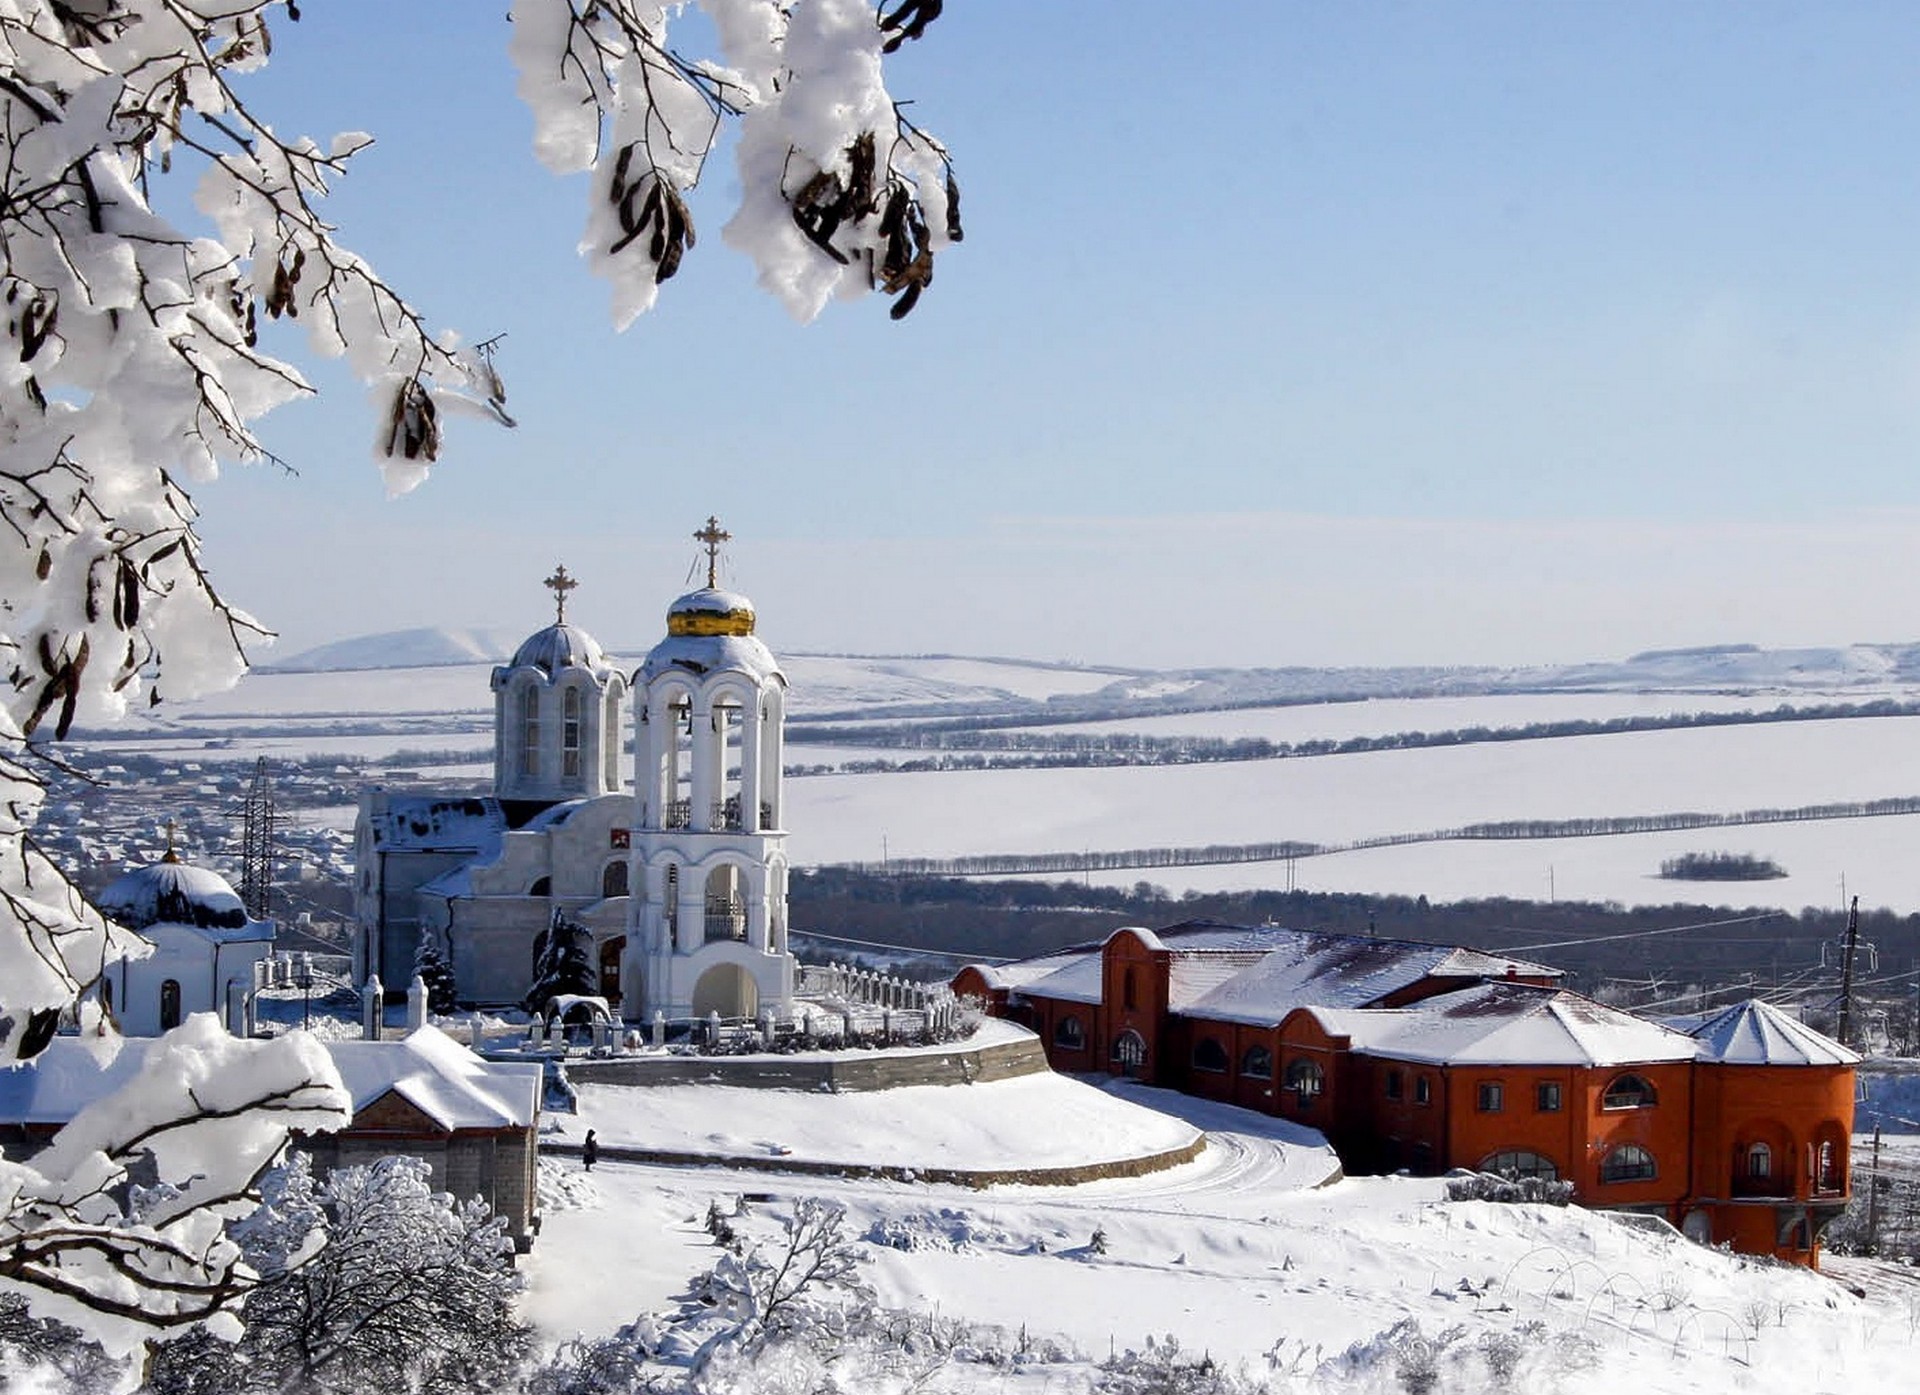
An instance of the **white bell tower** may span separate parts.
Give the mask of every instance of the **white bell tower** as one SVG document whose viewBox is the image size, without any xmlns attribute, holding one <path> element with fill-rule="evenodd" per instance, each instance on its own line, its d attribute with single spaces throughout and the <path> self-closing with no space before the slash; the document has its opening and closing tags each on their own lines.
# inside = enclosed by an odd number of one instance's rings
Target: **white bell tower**
<svg viewBox="0 0 1920 1395">
<path fill-rule="evenodd" d="M 672 602 L 665 637 L 649 654 L 635 677 L 635 805 L 632 825 L 628 946 L 622 969 L 623 1003 L 630 1018 L 748 1017 L 768 1007 L 784 1013 L 793 1004 L 794 962 L 787 945 L 787 883 L 781 768 L 786 678 L 756 634 L 752 602 L 717 587 L 718 546 L 730 537 L 711 516 L 695 537 L 707 550 L 707 585 Z"/>
<path fill-rule="evenodd" d="M 494 794 L 502 800 L 544 805 L 616 792 L 620 789 L 620 743 L 627 692 L 626 679 L 606 659 L 599 645 L 586 631 L 565 621 L 566 594 L 579 585 L 561 565 L 542 583 L 556 594 L 556 622 L 527 637 L 508 664 L 494 668 L 491 681 L 496 703 Z"/>
</svg>

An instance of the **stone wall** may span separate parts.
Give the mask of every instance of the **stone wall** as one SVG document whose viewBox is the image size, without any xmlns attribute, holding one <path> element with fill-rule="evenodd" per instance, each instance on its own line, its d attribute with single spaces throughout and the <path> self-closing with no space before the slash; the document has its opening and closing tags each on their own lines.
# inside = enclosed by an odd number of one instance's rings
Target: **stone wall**
<svg viewBox="0 0 1920 1395">
<path fill-rule="evenodd" d="M 716 1057 L 657 1055 L 567 1061 L 567 1075 L 574 1083 L 634 1086 L 705 1084 L 812 1091 L 857 1092 L 916 1085 L 966 1085 L 1044 1072 L 1049 1068 L 1039 1040 L 1028 1038 L 976 1047 L 960 1045 L 944 1050 L 821 1053 L 790 1056 Z"/>
</svg>

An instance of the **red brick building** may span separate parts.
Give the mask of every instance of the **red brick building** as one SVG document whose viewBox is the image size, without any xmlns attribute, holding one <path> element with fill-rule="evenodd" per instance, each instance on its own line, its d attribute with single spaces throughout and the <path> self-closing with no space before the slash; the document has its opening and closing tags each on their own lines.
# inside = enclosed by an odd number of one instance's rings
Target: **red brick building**
<svg viewBox="0 0 1920 1395">
<path fill-rule="evenodd" d="M 1464 1168 L 1568 1179 L 1582 1205 L 1660 1213 L 1697 1239 L 1813 1265 L 1821 1229 L 1845 1206 L 1856 1056 L 1765 1004 L 1750 1001 L 1700 1021 L 1658 1024 L 1559 988 L 1560 972 L 1543 965 L 1462 948 L 1202 921 L 1163 930 L 1121 929 L 1104 941 L 1013 964 L 964 968 L 952 986 L 1037 1031 L 1057 1071 L 1112 1071 L 1318 1127 L 1354 1173 Z"/>
</svg>

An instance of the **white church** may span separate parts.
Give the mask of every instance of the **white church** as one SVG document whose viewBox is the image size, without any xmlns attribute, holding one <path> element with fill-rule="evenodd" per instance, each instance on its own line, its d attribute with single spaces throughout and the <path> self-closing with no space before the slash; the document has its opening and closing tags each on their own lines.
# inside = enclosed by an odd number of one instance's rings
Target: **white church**
<svg viewBox="0 0 1920 1395">
<path fill-rule="evenodd" d="M 479 1006 L 518 1003 L 532 985 L 538 941 L 557 911 L 592 931 L 602 993 L 627 1020 L 751 1017 L 765 1007 L 784 1014 L 792 1006 L 795 971 L 788 945 L 787 882 L 781 770 L 786 678 L 756 632 L 752 602 L 717 586 L 718 546 L 729 537 L 712 517 L 694 537 L 706 547 L 707 583 L 671 603 L 664 637 L 629 677 L 582 628 L 565 622 L 566 595 L 577 585 L 562 566 L 544 583 L 556 593 L 556 622 L 534 633 L 491 678 L 495 707 L 493 792 L 486 796 L 395 793 L 377 787 L 363 793 L 356 828 L 357 973 L 397 992 L 410 982 L 421 938 L 431 936 L 452 967 L 460 1002 Z M 630 720 L 635 754 L 631 789 L 622 785 L 620 755 Z"/>
</svg>

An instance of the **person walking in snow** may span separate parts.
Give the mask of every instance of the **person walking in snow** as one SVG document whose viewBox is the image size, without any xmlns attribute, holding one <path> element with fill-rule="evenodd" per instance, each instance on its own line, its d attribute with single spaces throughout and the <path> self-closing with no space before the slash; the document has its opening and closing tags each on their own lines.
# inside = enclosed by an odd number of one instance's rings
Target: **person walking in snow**
<svg viewBox="0 0 1920 1395">
<path fill-rule="evenodd" d="M 582 1146 L 582 1156 L 585 1170 L 591 1172 L 599 1156 L 599 1148 L 595 1131 L 589 1128 Z"/>
</svg>

